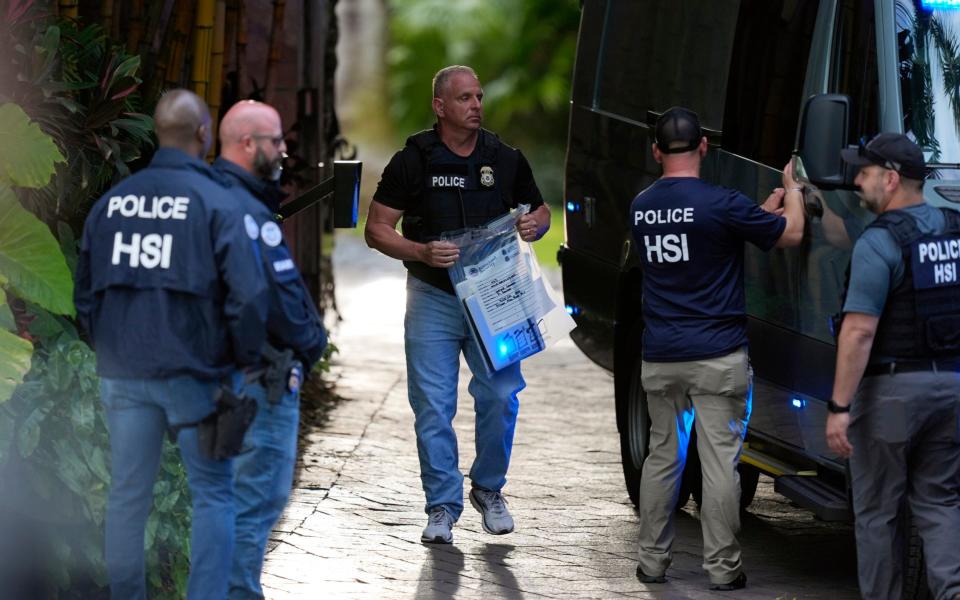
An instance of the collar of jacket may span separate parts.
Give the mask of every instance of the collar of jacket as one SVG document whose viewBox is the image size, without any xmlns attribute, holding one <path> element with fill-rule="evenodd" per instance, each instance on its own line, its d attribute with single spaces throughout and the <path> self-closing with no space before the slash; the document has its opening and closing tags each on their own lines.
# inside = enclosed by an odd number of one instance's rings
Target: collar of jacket
<svg viewBox="0 0 960 600">
<path fill-rule="evenodd" d="M 213 163 L 214 168 L 228 177 L 242 185 L 256 198 L 262 202 L 273 213 L 278 213 L 281 201 L 287 196 L 280 187 L 278 183 L 265 180 L 254 176 L 238 165 L 219 156 Z"/>
<path fill-rule="evenodd" d="M 155 153 L 150 163 L 150 167 L 158 168 L 191 169 L 197 171 L 208 177 L 215 177 L 209 165 L 200 159 L 190 155 L 177 148 L 167 147 L 161 147 Z"/>
</svg>

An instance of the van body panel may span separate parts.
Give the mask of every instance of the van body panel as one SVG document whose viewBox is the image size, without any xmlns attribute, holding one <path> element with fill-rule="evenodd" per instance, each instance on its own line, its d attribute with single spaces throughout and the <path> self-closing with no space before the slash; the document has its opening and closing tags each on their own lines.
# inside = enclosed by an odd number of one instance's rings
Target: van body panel
<svg viewBox="0 0 960 600">
<path fill-rule="evenodd" d="M 716 131 L 700 174 L 708 182 L 739 190 L 759 203 L 780 183 L 781 171 L 797 141 L 800 109 L 807 96 L 835 92 L 851 97 L 849 143 L 881 131 L 906 131 L 931 148 L 927 160 L 944 160 L 924 187 L 926 200 L 933 205 L 957 208 L 960 201 L 960 145 L 948 126 L 951 118 L 946 99 L 936 105 L 939 121 L 932 126 L 924 121 L 924 99 L 916 80 L 904 81 L 920 44 L 919 0 L 701 0 L 584 0 L 574 79 L 566 168 L 565 244 L 561 252 L 565 297 L 579 325 L 572 338 L 591 359 L 612 372 L 630 366 L 640 348 L 642 267 L 632 241 L 628 211 L 633 198 L 661 174 L 652 156 L 652 121 L 669 106 L 682 105 L 699 112 L 703 126 Z M 806 190 L 807 225 L 800 247 L 763 252 L 746 243 L 744 259 L 749 348 L 756 382 L 747 441 L 756 440 L 772 453 L 842 474 L 845 466 L 826 446 L 823 429 L 826 401 L 831 395 L 836 349 L 829 319 L 839 312 L 851 247 L 873 218 L 851 190 Z M 620 395 L 629 387 L 617 382 L 618 427 L 623 424 Z M 844 479 L 831 476 L 833 484 L 842 489 Z M 940 12 L 932 18 L 955 19 Z M 915 95 L 904 108 L 906 93 Z"/>
</svg>

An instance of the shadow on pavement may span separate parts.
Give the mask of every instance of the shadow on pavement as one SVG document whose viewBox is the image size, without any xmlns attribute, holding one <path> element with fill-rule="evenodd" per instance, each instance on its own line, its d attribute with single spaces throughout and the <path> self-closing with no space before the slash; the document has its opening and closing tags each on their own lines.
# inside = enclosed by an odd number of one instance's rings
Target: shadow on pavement
<svg viewBox="0 0 960 600">
<path fill-rule="evenodd" d="M 506 544 L 496 544 L 486 543 L 483 550 L 483 557 L 486 563 L 487 570 L 495 579 L 495 583 L 503 588 L 497 590 L 497 597 L 506 600 L 520 600 L 524 597 L 519 584 L 506 560 L 510 553 L 516 548 L 512 545 Z"/>
<path fill-rule="evenodd" d="M 453 544 L 429 544 L 424 547 L 428 549 L 427 557 L 421 568 L 418 585 L 415 596 L 419 600 L 444 600 L 453 598 L 460 587 L 460 575 L 465 565 L 465 558 L 463 552 Z"/>
</svg>

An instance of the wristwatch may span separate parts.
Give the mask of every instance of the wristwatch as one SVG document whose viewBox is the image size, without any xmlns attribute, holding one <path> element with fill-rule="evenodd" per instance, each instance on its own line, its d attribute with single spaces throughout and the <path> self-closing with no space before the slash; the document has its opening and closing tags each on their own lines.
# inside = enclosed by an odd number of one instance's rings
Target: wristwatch
<svg viewBox="0 0 960 600">
<path fill-rule="evenodd" d="M 827 410 L 831 413 L 835 414 L 848 413 L 850 412 L 850 405 L 843 406 L 837 405 L 831 398 L 827 403 Z"/>
</svg>

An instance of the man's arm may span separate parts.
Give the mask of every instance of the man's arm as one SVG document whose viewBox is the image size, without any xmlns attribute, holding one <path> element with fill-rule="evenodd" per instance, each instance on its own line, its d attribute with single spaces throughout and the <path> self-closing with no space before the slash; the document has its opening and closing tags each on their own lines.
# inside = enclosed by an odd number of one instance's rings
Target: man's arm
<svg viewBox="0 0 960 600">
<path fill-rule="evenodd" d="M 520 217 L 517 222 L 516 226 L 522 240 L 528 242 L 532 242 L 538 240 L 549 230 L 551 222 L 550 212 L 548 207 L 545 202 L 536 209 L 529 213 Z"/>
<path fill-rule="evenodd" d="M 796 246 L 801 242 L 804 230 L 804 217 L 803 193 L 801 184 L 793 179 L 793 168 L 791 159 L 784 168 L 782 179 L 784 193 L 782 198 L 783 206 L 782 216 L 786 219 L 786 227 L 774 246 L 780 248 Z M 767 207 L 767 202 L 762 206 Z"/>
<path fill-rule="evenodd" d="M 407 261 L 419 261 L 433 267 L 447 268 L 453 265 L 459 256 L 459 250 L 454 244 L 444 241 L 432 241 L 425 244 L 406 239 L 396 230 L 396 226 L 403 214 L 401 210 L 391 208 L 373 199 L 370 205 L 364 232 L 364 236 L 368 246 L 396 259 Z"/>
<path fill-rule="evenodd" d="M 866 367 L 880 317 L 863 313 L 851 312 L 845 314 L 838 339 L 837 358 L 832 399 L 838 406 L 849 406 Z M 828 417 L 826 427 L 827 442 L 830 448 L 842 456 L 849 457 L 853 449 L 847 438 L 847 428 L 849 424 L 849 413 L 830 413 Z"/>
<path fill-rule="evenodd" d="M 253 364 L 259 360 L 261 347 L 266 338 L 266 324 L 269 307 L 269 298 L 266 277 L 255 246 L 258 242 L 250 238 L 246 233 L 242 211 L 235 206 L 224 203 L 219 207 L 211 206 L 214 255 L 220 277 L 226 288 L 223 309 L 236 362 L 242 365 Z"/>
</svg>

